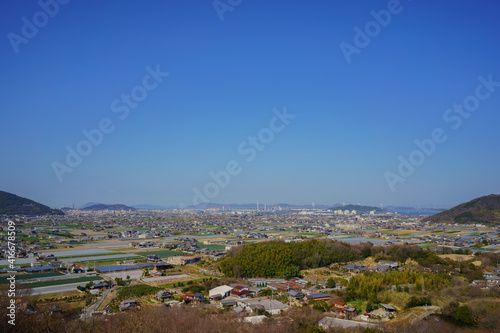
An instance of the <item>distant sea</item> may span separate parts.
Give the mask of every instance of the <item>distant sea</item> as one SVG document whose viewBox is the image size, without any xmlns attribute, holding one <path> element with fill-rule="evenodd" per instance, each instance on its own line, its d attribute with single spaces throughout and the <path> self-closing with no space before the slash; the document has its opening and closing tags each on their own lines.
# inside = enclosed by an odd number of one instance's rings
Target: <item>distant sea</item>
<svg viewBox="0 0 500 333">
<path fill-rule="evenodd" d="M 397 212 L 400 215 L 433 215 L 438 213 L 441 211 L 422 210 L 388 210 L 388 212 L 395 213 Z"/>
</svg>

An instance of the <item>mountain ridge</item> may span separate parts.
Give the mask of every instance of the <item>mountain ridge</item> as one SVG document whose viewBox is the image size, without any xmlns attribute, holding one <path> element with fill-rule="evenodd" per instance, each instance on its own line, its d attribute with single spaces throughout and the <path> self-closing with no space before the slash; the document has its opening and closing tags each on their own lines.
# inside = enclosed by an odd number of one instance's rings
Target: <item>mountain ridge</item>
<svg viewBox="0 0 500 333">
<path fill-rule="evenodd" d="M 33 200 L 22 197 L 16 195 L 5 191 L 0 191 L 0 215 L 25 215 L 29 216 L 42 215 L 64 215 L 63 211 L 57 209 L 53 209 L 47 206 L 37 202 Z"/>
<path fill-rule="evenodd" d="M 109 205 L 103 204 L 96 204 L 81 209 L 81 210 L 90 211 L 110 210 L 114 210 L 118 211 L 122 210 L 127 211 L 135 211 L 136 209 L 132 207 L 121 204 L 113 204 Z"/>
<path fill-rule="evenodd" d="M 423 220 L 428 222 L 441 223 L 445 222 L 462 224 L 467 223 L 493 224 L 500 225 L 500 195 L 490 194 L 490 195 L 479 197 L 464 203 L 458 205 L 452 208 L 428 217 Z"/>
</svg>

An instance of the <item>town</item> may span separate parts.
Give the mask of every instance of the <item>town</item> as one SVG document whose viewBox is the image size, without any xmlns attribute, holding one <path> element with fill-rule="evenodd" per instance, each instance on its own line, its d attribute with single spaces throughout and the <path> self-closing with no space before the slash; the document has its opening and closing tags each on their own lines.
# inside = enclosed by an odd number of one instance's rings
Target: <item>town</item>
<svg viewBox="0 0 500 333">
<path fill-rule="evenodd" d="M 151 309 L 161 307 L 176 311 L 192 311 L 195 307 L 221 316 L 231 314 L 231 319 L 250 325 L 274 325 L 295 325 L 294 311 L 314 311 L 313 321 L 302 325 L 328 330 L 339 328 L 377 329 L 436 322 L 450 311 L 459 307 L 438 292 L 441 288 L 472 290 L 487 298 L 500 295 L 499 244 L 498 227 L 483 224 L 433 223 L 425 220 L 426 215 L 402 215 L 395 212 L 361 212 L 339 209 L 333 210 L 311 209 L 236 209 L 215 208 L 182 210 L 91 210 L 65 209 L 65 215 L 5 217 L 2 221 L 3 232 L 1 237 L 6 241 L 8 221 L 14 221 L 16 229 L 15 267 L 9 267 L 8 248 L 4 245 L 0 254 L 1 273 L 0 282 L 7 287 L 10 272 L 15 271 L 18 290 L 26 295 L 18 299 L 17 310 L 36 317 L 42 313 L 82 322 L 118 317 L 127 313 L 148 313 Z M 244 257 L 246 248 L 260 246 L 258 254 L 267 251 L 266 247 L 292 248 L 307 245 L 336 244 L 353 253 L 351 257 L 332 259 L 317 258 L 318 263 L 301 265 L 300 269 L 285 273 L 275 270 L 256 277 L 246 265 L 234 266 L 231 260 L 255 261 L 260 254 Z M 386 281 L 375 286 L 376 291 L 359 291 L 360 285 L 373 283 L 380 276 Z M 451 320 L 457 323 L 467 323 L 473 311 L 467 307 L 467 314 Z"/>
</svg>

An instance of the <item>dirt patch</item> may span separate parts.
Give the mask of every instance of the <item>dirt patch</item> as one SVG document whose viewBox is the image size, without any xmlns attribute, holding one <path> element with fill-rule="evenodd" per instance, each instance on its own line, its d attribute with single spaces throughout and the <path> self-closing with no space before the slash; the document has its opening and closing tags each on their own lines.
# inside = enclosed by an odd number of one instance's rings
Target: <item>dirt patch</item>
<svg viewBox="0 0 500 333">
<path fill-rule="evenodd" d="M 441 255 L 437 255 L 441 258 L 446 258 L 451 259 L 455 261 L 466 261 L 474 259 L 475 257 L 471 255 L 457 254 L 443 254 Z"/>
</svg>

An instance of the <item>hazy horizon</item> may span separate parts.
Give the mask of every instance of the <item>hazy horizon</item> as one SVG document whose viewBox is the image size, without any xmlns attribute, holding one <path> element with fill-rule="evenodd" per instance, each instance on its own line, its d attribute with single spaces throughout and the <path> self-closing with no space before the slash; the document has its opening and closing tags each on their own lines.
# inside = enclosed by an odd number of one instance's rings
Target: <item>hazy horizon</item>
<svg viewBox="0 0 500 333">
<path fill-rule="evenodd" d="M 208 2 L 194 4 L 185 2 L 58 2 L 54 1 L 1 3 L 1 53 L 0 105 L 1 139 L 0 189 L 53 207 L 80 206 L 90 201 L 131 205 L 187 206 L 205 201 L 227 203 L 273 203 L 332 205 L 338 203 L 386 206 L 448 207 L 499 191 L 500 139 L 500 82 L 499 3 L 491 0 L 478 3 L 469 1 L 391 0 L 357 3 L 351 1 L 271 3 L 265 1 L 237 2 L 222 8 Z"/>
</svg>

